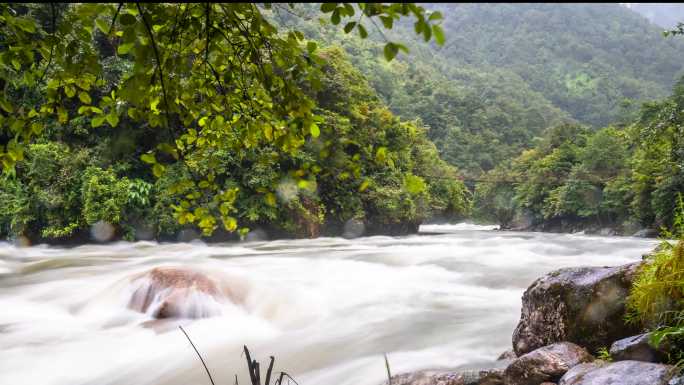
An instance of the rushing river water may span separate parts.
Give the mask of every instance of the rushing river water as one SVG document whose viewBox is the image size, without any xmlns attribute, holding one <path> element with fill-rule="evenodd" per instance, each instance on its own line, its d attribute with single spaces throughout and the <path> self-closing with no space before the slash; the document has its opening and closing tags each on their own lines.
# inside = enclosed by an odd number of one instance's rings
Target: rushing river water
<svg viewBox="0 0 684 385">
<path fill-rule="evenodd" d="M 131 295 L 130 277 L 157 266 L 185 266 L 223 275 L 228 285 L 245 295 L 242 305 L 224 305 L 219 316 L 182 323 L 204 357 L 217 384 L 232 384 L 237 373 L 241 384 L 249 385 L 242 346 L 247 345 L 264 367 L 270 354 L 276 356 L 275 369 L 288 371 L 301 385 L 377 385 L 387 377 L 382 353 L 387 353 L 393 374 L 425 368 L 475 367 L 488 364 L 511 345 L 511 334 L 519 318 L 521 293 L 539 276 L 560 267 L 586 265 L 616 265 L 637 260 L 657 242 L 638 238 L 490 231 L 482 226 L 423 226 L 424 234 L 404 237 L 329 238 L 209 245 L 198 243 L 160 244 L 146 242 L 59 248 L 40 246 L 19 249 L 7 244 L 0 245 L 0 384 L 72 385 L 210 384 L 198 359 L 185 337 L 174 325 L 156 329 L 143 325 L 151 317 L 126 308 Z"/>
</svg>

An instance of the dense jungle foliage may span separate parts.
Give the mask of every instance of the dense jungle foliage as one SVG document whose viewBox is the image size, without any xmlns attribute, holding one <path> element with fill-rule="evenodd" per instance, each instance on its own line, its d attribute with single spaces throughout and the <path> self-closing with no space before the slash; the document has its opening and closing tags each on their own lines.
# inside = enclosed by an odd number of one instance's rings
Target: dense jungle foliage
<svg viewBox="0 0 684 385">
<path fill-rule="evenodd" d="M 614 227 L 631 234 L 641 227 L 671 229 L 676 223 L 674 214 L 678 197 L 684 190 L 684 77 L 674 87 L 673 95 L 665 99 L 644 104 L 639 117 L 633 123 L 606 127 L 595 131 L 578 124 L 566 124 L 550 128 L 536 145 L 511 161 L 503 163 L 486 175 L 475 191 L 476 215 L 509 226 L 516 220 L 546 229 L 569 231 L 589 226 Z"/>
<path fill-rule="evenodd" d="M 24 236 L 40 240 L 65 240 L 87 236 L 88 230 L 105 224 L 123 238 L 174 238 L 183 229 L 197 228 L 207 238 L 220 232 L 246 234 L 250 228 L 263 227 L 285 236 L 314 236 L 328 232 L 340 234 L 348 222 L 365 224 L 368 233 L 415 231 L 419 223 L 432 215 L 460 216 L 469 210 L 468 193 L 455 168 L 443 162 L 420 124 L 397 119 L 339 49 L 323 49 L 294 29 L 279 30 L 261 15 L 267 10 L 250 3 L 229 4 L 60 4 L 3 4 L 0 9 L 2 27 L 0 66 L 2 123 L 4 177 L 0 186 L 0 234 L 4 237 Z M 411 4 L 373 5 L 327 4 L 319 8 L 336 25 L 346 18 L 394 20 L 409 15 L 423 39 L 442 42 L 441 15 Z M 405 46 L 386 41 L 382 54 L 389 61 Z M 354 22 L 347 32 L 364 28 L 362 23 Z"/>
</svg>

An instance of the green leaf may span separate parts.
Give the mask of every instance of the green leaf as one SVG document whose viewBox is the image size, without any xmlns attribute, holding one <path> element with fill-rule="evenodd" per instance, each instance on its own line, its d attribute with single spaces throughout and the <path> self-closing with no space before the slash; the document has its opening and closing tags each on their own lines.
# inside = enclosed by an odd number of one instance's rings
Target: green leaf
<svg viewBox="0 0 684 385">
<path fill-rule="evenodd" d="M 338 9 L 335 9 L 332 14 L 330 19 L 333 25 L 337 25 L 339 24 L 341 20 L 340 15 Z"/>
<path fill-rule="evenodd" d="M 232 232 L 236 230 L 237 228 L 237 221 L 235 218 L 231 217 L 224 217 L 226 218 L 222 218 L 223 223 L 226 230 L 227 231 Z"/>
<path fill-rule="evenodd" d="M 392 29 L 393 25 L 393 18 L 389 16 L 380 16 L 380 18 L 385 28 L 390 29 Z"/>
<path fill-rule="evenodd" d="M 358 191 L 361 192 L 365 191 L 369 186 L 370 185 L 370 181 L 367 177 L 361 184 L 359 187 Z"/>
<path fill-rule="evenodd" d="M 377 163 L 382 163 L 384 162 L 386 158 L 386 154 L 387 150 L 386 147 L 379 147 L 376 152 L 376 154 L 375 159 Z"/>
<path fill-rule="evenodd" d="M 354 28 L 356 26 L 356 22 L 350 22 L 346 24 L 344 28 L 344 32 L 347 33 L 351 32 Z"/>
<path fill-rule="evenodd" d="M 396 56 L 398 52 L 398 46 L 394 43 L 389 42 L 385 45 L 384 50 L 384 55 L 387 61 L 389 61 L 393 60 Z"/>
<path fill-rule="evenodd" d="M 312 41 L 308 41 L 310 42 L 307 42 L 307 51 L 311 54 L 316 51 L 317 47 L 317 46 L 316 42 Z"/>
<path fill-rule="evenodd" d="M 64 89 L 66 96 L 70 98 L 75 96 L 76 94 L 76 89 L 73 85 L 69 84 L 65 86 Z"/>
<path fill-rule="evenodd" d="M 155 163 L 152 169 L 153 175 L 158 178 L 162 176 L 165 170 L 165 167 L 162 165 L 158 163 Z"/>
<path fill-rule="evenodd" d="M 432 28 L 436 43 L 441 46 L 445 43 L 445 38 L 444 33 L 440 25 L 433 25 Z"/>
<path fill-rule="evenodd" d="M 114 128 L 118 125 L 119 121 L 119 118 L 117 114 L 113 112 L 110 112 L 110 113 L 106 115 L 106 119 L 112 128 Z"/>
<path fill-rule="evenodd" d="M 14 110 L 13 106 L 6 100 L 4 98 L 0 98 L 0 107 L 8 113 L 12 113 Z"/>
<path fill-rule="evenodd" d="M 91 104 L 92 102 L 90 95 L 87 92 L 81 91 L 78 96 L 82 103 L 87 104 Z"/>
<path fill-rule="evenodd" d="M 34 21 L 30 19 L 22 18 L 15 18 L 14 20 L 14 24 L 18 27 L 26 32 L 33 33 L 37 32 L 36 31 L 36 26 Z"/>
<path fill-rule="evenodd" d="M 431 13 L 428 19 L 429 21 L 433 21 L 442 20 L 443 18 L 442 14 L 438 11 L 435 11 Z"/>
<path fill-rule="evenodd" d="M 322 3 L 320 9 L 322 12 L 327 13 L 331 12 L 335 10 L 337 6 L 337 3 Z"/>
<path fill-rule="evenodd" d="M 360 38 L 363 39 L 367 38 L 368 34 L 367 30 L 366 29 L 363 25 L 359 23 L 357 29 L 358 29 Z"/>
<path fill-rule="evenodd" d="M 11 62 L 14 68 L 18 71 L 21 69 L 21 63 L 16 59 L 12 59 Z"/>
<path fill-rule="evenodd" d="M 157 162 L 155 157 L 154 154 L 146 153 L 148 154 L 145 154 L 141 155 L 140 159 L 144 162 L 150 164 L 156 164 Z"/>
<path fill-rule="evenodd" d="M 126 13 L 122 15 L 120 15 L 118 19 L 121 24 L 126 26 L 131 25 L 136 23 L 136 17 L 130 14 Z"/>
<path fill-rule="evenodd" d="M 311 123 L 310 128 L 310 130 L 312 137 L 316 138 L 319 137 L 320 133 L 320 130 L 317 124 L 315 123 Z"/>
<path fill-rule="evenodd" d="M 105 119 L 105 116 L 96 116 L 98 117 L 94 117 L 91 121 L 91 126 L 94 128 L 96 128 L 100 126 L 104 123 Z"/>
<path fill-rule="evenodd" d="M 102 33 L 107 34 L 109 31 L 110 25 L 104 20 L 100 19 L 96 19 L 95 22 L 95 23 L 97 27 Z"/>
<path fill-rule="evenodd" d="M 130 42 L 132 43 L 128 43 L 120 44 L 117 49 L 117 53 L 121 55 L 125 55 L 126 54 L 134 47 L 135 43 L 136 42 Z"/>
</svg>

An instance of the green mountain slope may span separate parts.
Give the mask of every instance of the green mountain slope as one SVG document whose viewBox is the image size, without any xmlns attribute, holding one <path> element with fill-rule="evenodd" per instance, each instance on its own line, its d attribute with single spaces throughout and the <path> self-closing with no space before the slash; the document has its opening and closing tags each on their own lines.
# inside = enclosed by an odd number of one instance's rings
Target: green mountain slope
<svg viewBox="0 0 684 385">
<path fill-rule="evenodd" d="M 429 128 L 428 135 L 437 145 L 442 157 L 471 175 L 477 175 L 530 147 L 546 128 L 562 122 L 575 121 L 599 127 L 612 122 L 626 122 L 636 113 L 641 102 L 666 96 L 678 76 L 684 72 L 684 42 L 663 37 L 660 29 L 641 16 L 622 6 L 597 4 L 429 4 L 425 6 L 443 13 L 447 42 L 443 47 L 428 45 L 416 38 L 412 23 L 399 23 L 382 36 L 372 24 L 366 23 L 371 39 L 362 40 L 354 33 L 342 34 L 343 27 L 319 21 L 318 5 L 299 5 L 294 9 L 299 16 L 286 12 L 272 15 L 283 25 L 295 25 L 321 44 L 342 46 L 350 55 L 351 60 L 395 113 L 406 119 L 419 119 Z M 381 56 L 385 38 L 402 42 L 410 48 L 409 54 L 401 54 L 388 65 Z"/>
<path fill-rule="evenodd" d="M 532 89 L 541 93 L 555 105 L 564 110 L 580 122 L 601 126 L 619 119 L 624 99 L 645 100 L 664 96 L 684 71 L 684 42 L 663 38 L 662 29 L 653 25 L 639 15 L 622 6 L 606 4 L 471 4 L 463 5 L 433 4 L 432 8 L 442 11 L 446 15 L 444 27 L 449 40 L 446 46 L 438 50 L 445 66 L 456 67 L 464 65 L 491 66 L 512 71 L 520 76 Z"/>
</svg>

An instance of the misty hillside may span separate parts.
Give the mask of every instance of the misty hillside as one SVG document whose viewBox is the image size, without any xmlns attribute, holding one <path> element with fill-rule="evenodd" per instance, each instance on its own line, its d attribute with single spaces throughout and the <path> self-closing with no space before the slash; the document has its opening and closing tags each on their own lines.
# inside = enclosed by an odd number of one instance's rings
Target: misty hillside
<svg viewBox="0 0 684 385">
<path fill-rule="evenodd" d="M 684 4 L 680 4 L 636 3 L 629 3 L 628 6 L 631 10 L 640 14 L 648 19 L 653 23 L 663 28 L 673 28 L 679 23 L 684 21 Z"/>
<path fill-rule="evenodd" d="M 444 25 L 448 40 L 446 46 L 438 50 L 445 66 L 476 65 L 488 65 L 510 70 L 526 81 L 533 90 L 540 92 L 555 105 L 571 114 L 578 121 L 598 126 L 607 124 L 619 118 L 623 99 L 645 100 L 666 95 L 676 80 L 684 71 L 684 62 L 681 55 L 684 50 L 682 41 L 662 38 L 662 30 L 625 7 L 615 4 L 436 4 L 431 6 L 447 15 Z"/>
<path fill-rule="evenodd" d="M 280 25 L 299 27 L 310 38 L 345 48 L 351 61 L 362 72 L 393 111 L 406 119 L 420 118 L 444 159 L 474 175 L 487 170 L 525 149 L 548 127 L 558 122 L 572 120 L 598 127 L 627 120 L 636 113 L 642 101 L 659 98 L 669 94 L 675 81 L 684 71 L 684 63 L 681 59 L 684 43 L 680 40 L 663 38 L 661 29 L 624 6 L 599 4 L 428 4 L 427 8 L 442 11 L 447 42 L 442 48 L 427 44 L 415 36 L 412 23 L 398 23 L 383 35 L 392 40 L 403 42 L 410 47 L 410 54 L 401 53 L 395 61 L 388 63 L 381 57 L 385 38 L 369 27 L 370 39 L 361 40 L 356 33 L 344 34 L 341 27 L 319 20 L 319 5 L 297 5 L 298 16 L 285 12 L 273 15 Z"/>
</svg>

